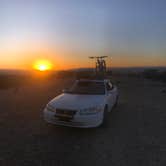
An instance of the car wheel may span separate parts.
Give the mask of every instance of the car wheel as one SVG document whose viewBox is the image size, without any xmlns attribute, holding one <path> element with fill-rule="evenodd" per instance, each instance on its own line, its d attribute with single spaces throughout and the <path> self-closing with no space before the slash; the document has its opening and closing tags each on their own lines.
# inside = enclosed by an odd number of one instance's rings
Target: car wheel
<svg viewBox="0 0 166 166">
<path fill-rule="evenodd" d="M 118 104 L 118 100 L 119 96 L 117 96 L 116 99 L 116 101 L 114 105 L 114 108 L 116 108 Z"/>
<path fill-rule="evenodd" d="M 108 114 L 109 114 L 108 110 L 108 106 L 106 105 L 104 109 L 103 117 L 103 121 L 101 126 L 103 127 L 107 127 L 108 125 Z"/>
</svg>

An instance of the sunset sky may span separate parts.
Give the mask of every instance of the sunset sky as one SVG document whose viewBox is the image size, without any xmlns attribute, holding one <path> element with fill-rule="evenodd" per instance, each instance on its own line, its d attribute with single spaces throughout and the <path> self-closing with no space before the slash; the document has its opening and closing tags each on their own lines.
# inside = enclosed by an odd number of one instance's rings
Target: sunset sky
<svg viewBox="0 0 166 166">
<path fill-rule="evenodd" d="M 154 66 L 166 66 L 166 0 L 0 0 L 0 69 L 31 69 L 35 62 L 39 60 L 46 60 L 51 62 L 54 69 L 64 69 L 84 67 L 93 67 L 93 62 L 88 59 L 88 56 L 100 56 L 107 55 L 112 57 L 108 59 L 108 64 L 115 67 Z"/>
</svg>

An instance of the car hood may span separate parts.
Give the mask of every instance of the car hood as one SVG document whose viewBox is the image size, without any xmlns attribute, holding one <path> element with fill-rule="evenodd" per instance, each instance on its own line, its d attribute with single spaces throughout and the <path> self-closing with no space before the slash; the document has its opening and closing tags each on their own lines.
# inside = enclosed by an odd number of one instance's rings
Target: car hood
<svg viewBox="0 0 166 166">
<path fill-rule="evenodd" d="M 49 105 L 55 108 L 72 109 L 78 109 L 91 107 L 98 106 L 104 103 L 104 99 L 105 99 L 104 95 L 87 95 L 71 94 L 64 93 L 56 97 L 49 102 Z"/>
</svg>

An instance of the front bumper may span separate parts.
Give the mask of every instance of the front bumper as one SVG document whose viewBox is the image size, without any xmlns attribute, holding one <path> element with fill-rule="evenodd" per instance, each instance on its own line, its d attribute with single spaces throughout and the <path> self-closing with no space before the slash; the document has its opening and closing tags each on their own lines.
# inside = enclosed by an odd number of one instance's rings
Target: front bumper
<svg viewBox="0 0 166 166">
<path fill-rule="evenodd" d="M 78 113 L 75 114 L 72 120 L 68 121 L 62 121 L 58 119 L 55 117 L 56 113 L 54 112 L 49 111 L 46 109 L 44 109 L 44 120 L 48 122 L 49 123 L 65 126 L 75 127 L 86 128 L 98 127 L 102 123 L 103 119 L 103 113 L 102 111 L 98 113 L 89 115 L 81 115 Z"/>
</svg>

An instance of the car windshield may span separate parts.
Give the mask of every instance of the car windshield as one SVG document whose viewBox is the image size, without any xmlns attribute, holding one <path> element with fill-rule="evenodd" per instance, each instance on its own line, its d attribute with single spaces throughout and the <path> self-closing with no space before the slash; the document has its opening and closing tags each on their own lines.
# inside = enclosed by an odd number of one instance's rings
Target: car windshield
<svg viewBox="0 0 166 166">
<path fill-rule="evenodd" d="M 104 82 L 87 81 L 86 81 L 77 81 L 71 88 L 68 93 L 77 94 L 85 94 L 96 95 L 100 95 L 105 94 L 105 89 Z"/>
</svg>

